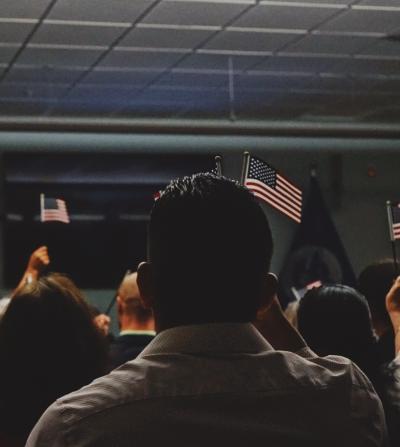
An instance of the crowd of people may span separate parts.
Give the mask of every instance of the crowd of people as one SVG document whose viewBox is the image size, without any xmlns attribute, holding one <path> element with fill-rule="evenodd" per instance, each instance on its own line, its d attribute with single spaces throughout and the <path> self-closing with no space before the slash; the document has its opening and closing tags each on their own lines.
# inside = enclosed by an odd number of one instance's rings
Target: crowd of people
<svg viewBox="0 0 400 447">
<path fill-rule="evenodd" d="M 52 266 L 47 247 L 40 247 L 32 255 L 20 282 L 10 297 L 0 300 L 0 446 L 104 446 L 157 445 L 161 442 L 176 446 L 250 445 L 260 442 L 276 446 L 400 446 L 400 280 L 391 261 L 381 261 L 366 268 L 360 275 L 357 290 L 344 285 L 329 284 L 310 289 L 298 303 L 294 325 L 285 315 L 279 303 L 277 279 L 269 270 L 273 247 L 272 236 L 266 216 L 250 192 L 233 181 L 210 174 L 199 174 L 173 181 L 160 194 L 152 209 L 148 237 L 148 260 L 140 264 L 137 272 L 126 275 L 115 295 L 120 333 L 116 338 L 109 334 L 110 318 L 89 305 L 81 292 L 67 276 L 57 273 L 47 273 Z"/>
</svg>

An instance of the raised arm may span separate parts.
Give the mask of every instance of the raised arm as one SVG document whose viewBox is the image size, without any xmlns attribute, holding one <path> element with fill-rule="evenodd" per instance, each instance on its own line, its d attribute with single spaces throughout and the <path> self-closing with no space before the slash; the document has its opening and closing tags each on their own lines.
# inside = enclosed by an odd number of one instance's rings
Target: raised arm
<svg viewBox="0 0 400 447">
<path fill-rule="evenodd" d="M 397 356 L 400 352 L 400 275 L 395 281 L 392 286 L 386 297 L 386 308 L 389 314 L 392 324 L 394 330 L 395 338 L 395 355 Z"/>
<path fill-rule="evenodd" d="M 276 295 L 272 300 L 269 306 L 262 308 L 258 311 L 256 321 L 253 323 L 264 337 L 267 339 L 276 350 L 282 350 L 296 352 L 307 346 L 306 343 L 300 334 L 288 320 L 284 314 Z"/>
<path fill-rule="evenodd" d="M 50 262 L 47 246 L 41 246 L 32 253 L 29 260 L 25 271 L 18 285 L 14 291 L 14 293 L 23 287 L 25 284 L 37 279 L 43 272 Z"/>
</svg>

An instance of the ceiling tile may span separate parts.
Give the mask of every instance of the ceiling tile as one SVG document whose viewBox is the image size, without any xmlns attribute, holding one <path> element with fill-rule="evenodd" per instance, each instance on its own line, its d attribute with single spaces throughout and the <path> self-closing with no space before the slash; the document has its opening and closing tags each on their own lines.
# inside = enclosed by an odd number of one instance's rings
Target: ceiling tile
<svg viewBox="0 0 400 447">
<path fill-rule="evenodd" d="M 400 89 L 400 78 L 396 79 L 392 79 L 388 78 L 387 79 L 375 80 L 375 81 L 371 90 L 375 92 L 390 93 L 392 93 L 396 95 L 399 95 Z"/>
<path fill-rule="evenodd" d="M 26 48 L 20 55 L 17 60 L 17 64 L 27 64 L 47 66 L 73 66 L 88 67 L 92 65 L 103 52 L 102 50 L 83 50 L 73 49 L 69 50 L 65 49 L 54 49 L 32 48 Z"/>
<path fill-rule="evenodd" d="M 112 4 L 109 0 L 58 0 L 56 4 L 51 11 L 48 17 L 49 19 L 66 20 L 89 21 L 118 22 L 133 22 L 149 7 L 154 3 L 154 0 L 112 0 Z"/>
<path fill-rule="evenodd" d="M 127 35 L 118 45 L 125 46 L 163 48 L 185 48 L 192 49 L 204 41 L 213 34 L 213 31 L 201 30 L 173 29 L 139 28 L 135 28 L 127 34 Z"/>
<path fill-rule="evenodd" d="M 131 100 L 129 99 L 133 94 L 138 92 L 138 88 L 133 88 L 129 86 L 124 86 L 114 87 L 94 85 L 79 85 L 72 90 L 71 90 L 66 98 L 67 101 L 72 100 L 77 100 L 90 103 L 105 103 L 121 105 L 122 106 Z"/>
<path fill-rule="evenodd" d="M 0 40 L 3 44 L 4 42 L 8 43 L 22 43 L 27 37 L 32 30 L 36 24 L 28 23 L 4 23 L 0 23 L 1 34 Z"/>
<path fill-rule="evenodd" d="M 290 29 L 298 29 L 307 30 L 312 27 L 316 26 L 337 12 L 337 8 L 300 7 L 296 6 L 283 6 L 257 5 L 233 23 L 233 26 L 265 28 Z"/>
<path fill-rule="evenodd" d="M 155 116 L 159 116 L 160 114 L 167 113 L 172 116 L 181 116 L 189 110 L 195 110 L 202 115 L 212 113 L 219 114 L 224 113 L 228 110 L 229 98 L 228 92 L 206 91 L 201 91 L 182 90 L 175 92 L 172 90 L 165 90 L 158 88 L 152 88 L 147 90 L 140 95 L 134 98 L 128 110 L 131 112 L 135 111 L 140 114 Z"/>
<path fill-rule="evenodd" d="M 251 69 L 282 72 L 302 72 L 307 73 L 336 72 L 335 68 L 341 60 L 341 59 L 330 57 L 312 57 L 290 56 L 292 57 L 281 55 L 283 56 L 269 57 L 267 58 L 261 63 Z"/>
<path fill-rule="evenodd" d="M 400 7 L 399 0 L 363 0 L 358 3 L 358 5 L 367 6 L 386 7 Z"/>
<path fill-rule="evenodd" d="M 1 46 L 0 49 L 0 64 L 8 64 L 11 60 L 15 54 L 18 49 L 18 47 L 11 46 L 7 47 L 5 46 Z"/>
<path fill-rule="evenodd" d="M 183 56 L 181 53 L 157 52 L 122 51 L 116 50 L 112 50 L 101 62 L 99 66 L 116 67 L 148 68 L 167 68 L 171 66 Z"/>
<path fill-rule="evenodd" d="M 369 46 L 363 49 L 360 54 L 370 55 L 383 56 L 389 56 L 400 57 L 400 42 L 396 41 L 393 41 L 385 39 L 375 39 L 375 41 Z"/>
<path fill-rule="evenodd" d="M 51 116 L 63 117 L 67 116 L 78 117 L 98 117 L 109 116 L 115 110 L 120 107 L 117 105 L 112 105 L 108 103 L 87 102 L 81 101 L 71 101 L 63 100 L 58 102 L 51 107 Z"/>
<path fill-rule="evenodd" d="M 280 107 L 304 107 L 306 104 L 308 109 L 319 107 L 325 107 L 329 105 L 336 104 L 341 97 L 337 93 L 333 94 L 319 93 L 321 92 L 313 93 L 314 94 L 303 92 L 289 92 L 285 95 L 282 95 L 274 104 Z"/>
<path fill-rule="evenodd" d="M 143 86 L 147 84 L 152 81 L 155 77 L 159 76 L 160 71 L 143 71 L 121 70 L 114 70 L 106 69 L 108 70 L 100 69 L 103 67 L 97 67 L 86 75 L 82 83 L 103 84 L 128 84 L 134 86 Z"/>
<path fill-rule="evenodd" d="M 362 120 L 367 122 L 370 121 L 375 123 L 380 122 L 387 124 L 388 123 L 392 123 L 397 125 L 400 120 L 400 104 L 383 108 L 379 108 L 367 114 L 363 114 Z"/>
<path fill-rule="evenodd" d="M 116 117 L 121 117 L 134 119 L 139 118 L 149 118 L 153 119 L 164 118 L 168 118 L 176 116 L 181 110 L 186 108 L 188 106 L 185 104 L 181 105 L 174 103 L 167 103 L 169 102 L 161 103 L 147 102 L 141 103 L 134 101 L 127 107 L 123 109 L 116 112 Z"/>
<path fill-rule="evenodd" d="M 48 24 L 42 24 L 36 32 L 31 40 L 32 43 L 56 44 L 77 45 L 103 45 L 110 46 L 125 30 L 125 28 L 117 27 L 85 26 L 75 26 Z"/>
<path fill-rule="evenodd" d="M 248 51 L 274 51 L 294 40 L 297 36 L 292 34 L 278 33 L 239 32 L 237 31 L 223 31 L 219 33 L 204 46 L 204 48 L 225 50 Z"/>
<path fill-rule="evenodd" d="M 282 93 L 271 89 L 270 90 L 256 91 L 240 90 L 235 93 L 235 110 L 239 110 L 242 112 L 249 107 L 253 109 L 255 105 L 257 108 L 261 106 L 271 105 L 274 102 L 281 97 Z"/>
<path fill-rule="evenodd" d="M 344 12 L 321 27 L 322 30 L 352 32 L 389 33 L 393 30 L 400 27 L 400 9 L 398 12 L 392 11 L 364 10 L 351 9 Z"/>
<path fill-rule="evenodd" d="M 275 119 L 348 121 L 377 119 L 400 122 L 400 43 L 382 39 L 380 35 L 400 33 L 400 0 L 313 0 L 302 2 L 298 0 L 208 0 L 57 0 L 45 21 L 40 26 L 0 84 L 0 115 L 40 115 L 46 111 L 56 116 L 121 116 L 134 118 L 147 117 L 229 118 L 229 60 L 233 62 L 233 76 L 236 117 L 248 119 Z M 0 73 L 4 71 L 50 4 L 50 0 L 1 0 L 0 18 L 9 18 L 0 22 Z M 130 24 L 138 19 L 136 27 L 131 29 Z"/>
<path fill-rule="evenodd" d="M 372 87 L 375 81 L 360 78 L 341 76 L 319 76 L 313 77 L 308 87 L 313 90 L 322 90 L 328 93 L 331 92 L 350 92 L 361 91 L 368 92 Z"/>
<path fill-rule="evenodd" d="M 341 117 L 347 116 L 354 117 L 358 115 L 362 116 L 383 107 L 390 107 L 394 104 L 393 100 L 390 96 L 370 95 L 348 95 L 341 98 L 335 103 L 335 107 L 330 107 L 325 111 L 326 113 L 335 114 Z"/>
<path fill-rule="evenodd" d="M 39 100 L 34 101 L 12 100 L 6 100 L 2 101 L 0 98 L 0 116 L 35 116 L 42 115 L 48 108 L 51 103 L 47 102 L 37 101 Z"/>
<path fill-rule="evenodd" d="M 286 107 L 277 105 L 265 104 L 258 104 L 256 103 L 251 105 L 247 105 L 243 108 L 238 109 L 236 113 L 239 119 L 254 120 L 258 121 L 261 120 L 275 121 L 280 120 L 280 121 L 285 120 L 300 120 L 302 115 L 307 112 L 308 109 L 304 103 L 301 106 L 300 104 L 295 107 Z"/>
<path fill-rule="evenodd" d="M 227 92 L 218 92 L 213 89 L 193 89 L 189 88 L 185 89 L 178 89 L 161 87 L 157 85 L 153 85 L 144 91 L 140 96 L 136 98 L 139 102 L 143 101 L 158 102 L 156 101 L 183 104 L 185 103 L 196 104 L 204 102 L 215 101 L 219 97 L 223 96 L 224 99 L 229 97 Z"/>
<path fill-rule="evenodd" d="M 271 89 L 283 89 L 304 88 L 310 85 L 313 78 L 310 76 L 291 76 L 264 74 L 244 74 L 239 76 L 235 76 L 234 81 L 235 90 L 256 90 L 260 91 L 264 90 L 268 91 Z"/>
<path fill-rule="evenodd" d="M 385 76 L 396 75 L 400 75 L 400 60 L 368 59 L 352 58 L 342 62 L 343 63 L 337 67 L 344 73 L 359 75 L 366 75 L 364 74 L 373 75 L 371 74 Z"/>
<path fill-rule="evenodd" d="M 249 6 L 245 4 L 232 3 L 196 2 L 167 1 L 159 4 L 144 18 L 143 23 L 166 24 L 222 26 L 234 18 Z"/>
<path fill-rule="evenodd" d="M 71 70 L 46 67 L 41 68 L 37 67 L 23 67 L 13 66 L 5 78 L 6 81 L 13 82 L 23 82 L 30 83 L 34 82 L 45 83 L 72 83 L 84 72 L 81 70 Z"/>
<path fill-rule="evenodd" d="M 322 4 L 326 4 L 327 6 L 332 5 L 332 4 L 336 6 L 339 5 L 347 5 L 351 4 L 355 0 L 313 0 L 305 2 L 303 2 L 299 0 L 277 0 L 273 2 L 276 3 L 308 3 L 308 4 L 312 3 L 315 5 Z M 265 0 L 261 0 L 262 4 Z"/>
<path fill-rule="evenodd" d="M 222 103 L 221 102 L 217 103 L 214 102 L 210 104 L 206 103 L 199 107 L 193 106 L 193 108 L 187 107 L 182 110 L 179 114 L 179 118 L 192 119 L 198 120 L 199 119 L 229 119 L 229 106 L 228 102 Z"/>
<path fill-rule="evenodd" d="M 288 45 L 285 49 L 286 52 L 315 53 L 328 54 L 338 54 L 351 55 L 376 42 L 376 38 L 370 37 L 341 36 L 323 35 L 308 35 L 292 45 Z"/>
<path fill-rule="evenodd" d="M 0 101 L 9 98 L 24 98 L 28 100 L 30 99 L 41 98 L 49 100 L 52 98 L 56 98 L 66 93 L 67 87 L 54 86 L 49 84 L 25 83 L 12 83 L 4 82 L 0 84 Z"/>
<path fill-rule="evenodd" d="M 159 80 L 157 84 L 159 85 L 174 86 L 184 86 L 189 87 L 193 86 L 196 88 L 209 88 L 218 87 L 223 85 L 227 85 L 229 81 L 227 73 L 221 74 L 216 74 L 194 73 L 193 72 L 187 73 L 177 72 L 173 71 L 165 74 Z"/>
<path fill-rule="evenodd" d="M 263 57 L 251 56 L 238 56 L 234 55 L 232 56 L 216 54 L 192 54 L 183 60 L 176 68 L 203 70 L 224 70 L 228 71 L 229 63 L 229 58 L 231 57 L 234 70 L 243 70 L 263 60 Z"/>
<path fill-rule="evenodd" d="M 50 3 L 51 0 L 1 0 L 0 17 L 9 18 L 27 18 L 36 19 L 40 18 L 45 9 Z"/>
</svg>

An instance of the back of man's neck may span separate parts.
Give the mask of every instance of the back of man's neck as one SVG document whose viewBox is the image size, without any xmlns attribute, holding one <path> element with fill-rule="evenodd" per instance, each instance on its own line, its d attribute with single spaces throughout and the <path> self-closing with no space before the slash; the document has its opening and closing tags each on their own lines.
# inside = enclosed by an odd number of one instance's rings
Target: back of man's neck
<svg viewBox="0 0 400 447">
<path fill-rule="evenodd" d="M 122 322 L 120 326 L 120 332 L 127 331 L 154 331 L 154 326 L 155 325 L 150 322 L 146 324 L 141 323 L 134 321 L 131 321 L 127 322 Z"/>
</svg>

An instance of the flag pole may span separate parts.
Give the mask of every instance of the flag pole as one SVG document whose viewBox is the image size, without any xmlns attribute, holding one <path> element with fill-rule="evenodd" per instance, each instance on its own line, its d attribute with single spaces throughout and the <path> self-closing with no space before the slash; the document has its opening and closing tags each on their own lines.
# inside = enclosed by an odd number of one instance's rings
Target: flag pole
<svg viewBox="0 0 400 447">
<path fill-rule="evenodd" d="M 42 192 L 40 195 L 40 219 L 42 223 L 44 220 L 44 195 Z"/>
<path fill-rule="evenodd" d="M 216 158 L 215 159 L 217 175 L 221 177 L 223 175 L 222 172 L 222 157 L 218 155 L 214 157 Z"/>
<path fill-rule="evenodd" d="M 398 266 L 396 247 L 394 234 L 393 227 L 393 223 L 392 206 L 391 201 L 386 201 L 388 220 L 390 237 L 392 248 L 392 252 L 394 264 L 395 272 L 396 276 L 400 275 L 399 274 L 399 264 Z"/>
<path fill-rule="evenodd" d="M 249 152 L 247 151 L 246 150 L 243 154 L 243 160 L 241 178 L 241 182 L 240 180 L 241 185 L 244 185 L 248 171 L 250 156 Z"/>
</svg>

